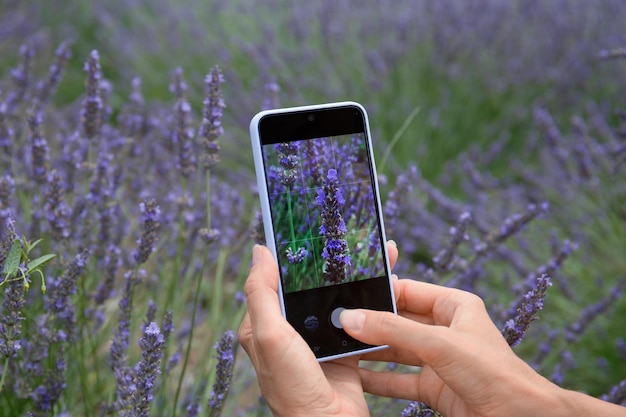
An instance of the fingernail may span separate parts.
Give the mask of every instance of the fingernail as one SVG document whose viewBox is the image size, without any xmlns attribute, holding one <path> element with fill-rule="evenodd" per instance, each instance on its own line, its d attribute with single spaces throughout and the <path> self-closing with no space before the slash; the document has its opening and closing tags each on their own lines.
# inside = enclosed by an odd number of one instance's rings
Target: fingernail
<svg viewBox="0 0 626 417">
<path fill-rule="evenodd" d="M 257 244 L 256 243 L 253 247 L 252 256 L 252 265 L 254 265 L 259 262 L 262 256 L 261 250 L 262 250 L 261 246 Z"/>
<path fill-rule="evenodd" d="M 340 321 L 343 327 L 350 330 L 358 332 L 363 328 L 365 320 L 365 313 L 361 311 L 355 310 L 344 310 L 340 316 Z"/>
<path fill-rule="evenodd" d="M 388 243 L 397 248 L 397 243 L 393 240 L 388 240 Z"/>
</svg>

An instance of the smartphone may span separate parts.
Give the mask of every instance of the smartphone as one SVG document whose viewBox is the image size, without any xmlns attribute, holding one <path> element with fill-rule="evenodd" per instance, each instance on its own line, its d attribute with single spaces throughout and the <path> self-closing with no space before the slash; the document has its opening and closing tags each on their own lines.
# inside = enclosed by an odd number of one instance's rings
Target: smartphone
<svg viewBox="0 0 626 417">
<path fill-rule="evenodd" d="M 367 113 L 361 104 L 352 101 L 262 111 L 255 116 L 249 125 L 267 246 L 272 250 L 279 268 L 280 281 L 278 289 L 283 315 L 309 345 L 319 362 L 386 348 L 365 344 L 352 338 L 342 329 L 339 316 L 343 309 L 365 308 L 396 313 L 378 186 Z"/>
</svg>

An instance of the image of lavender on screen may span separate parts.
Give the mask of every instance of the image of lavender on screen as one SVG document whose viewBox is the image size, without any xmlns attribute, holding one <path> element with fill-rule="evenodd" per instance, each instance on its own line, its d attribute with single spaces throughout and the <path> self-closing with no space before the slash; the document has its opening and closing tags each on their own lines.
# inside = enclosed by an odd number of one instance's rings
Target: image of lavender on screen
<svg viewBox="0 0 626 417">
<path fill-rule="evenodd" d="M 346 278 L 347 269 L 350 265 L 351 258 L 349 254 L 347 242 L 345 238 L 347 230 L 341 211 L 345 202 L 343 194 L 340 188 L 336 169 L 329 169 L 323 188 L 318 189 L 316 202 L 321 208 L 321 218 L 322 222 L 319 229 L 320 234 L 325 240 L 322 257 L 325 261 L 324 272 L 324 279 L 329 282 L 334 283 L 342 283 Z"/>
<path fill-rule="evenodd" d="M 296 167 L 299 165 L 300 159 L 297 154 L 299 149 L 298 143 L 293 142 L 280 143 L 275 145 L 275 149 L 278 151 L 279 163 L 283 169 L 280 173 L 280 181 L 287 189 L 287 206 L 290 230 L 290 237 L 291 243 L 285 252 L 290 264 L 297 264 L 302 262 L 306 257 L 308 253 L 305 247 L 297 247 L 295 243 L 296 238 L 293 218 L 291 190 L 296 181 L 297 173 Z"/>
</svg>

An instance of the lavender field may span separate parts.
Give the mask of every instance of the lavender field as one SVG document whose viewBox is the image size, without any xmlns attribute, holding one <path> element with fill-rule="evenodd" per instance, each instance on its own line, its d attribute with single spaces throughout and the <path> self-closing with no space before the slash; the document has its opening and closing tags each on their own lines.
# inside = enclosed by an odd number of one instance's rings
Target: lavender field
<svg viewBox="0 0 626 417">
<path fill-rule="evenodd" d="M 400 258 L 394 272 L 400 276 L 466 289 L 483 297 L 491 315 L 513 349 L 543 375 L 561 385 L 626 406 L 626 255 L 626 33 L 626 3 L 616 0 L 566 0 L 525 3 L 491 0 L 437 1 L 333 1 L 242 0 L 223 2 L 116 0 L 107 2 L 2 0 L 0 10 L 0 416 L 123 416 L 270 415 L 259 393 L 252 366 L 236 341 L 236 330 L 246 309 L 242 293 L 253 243 L 263 241 L 247 126 L 256 111 L 282 106 L 345 100 L 361 101 L 370 114 L 387 236 L 398 243 Z M 426 405 L 368 396 L 372 416 L 432 416 Z M 366 247 L 371 224 L 350 223 L 353 265 L 372 269 L 380 249 Z M 284 242 L 305 241 L 301 247 L 319 253 L 303 229 Z M 344 192 L 344 199 L 356 198 L 356 189 Z"/>
</svg>

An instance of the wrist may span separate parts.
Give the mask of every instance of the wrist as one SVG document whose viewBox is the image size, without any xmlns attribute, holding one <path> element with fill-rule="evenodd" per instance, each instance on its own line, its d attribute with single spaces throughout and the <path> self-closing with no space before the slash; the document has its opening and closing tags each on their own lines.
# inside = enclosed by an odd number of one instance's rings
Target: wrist
<svg viewBox="0 0 626 417">
<path fill-rule="evenodd" d="M 555 416 L 570 416 L 574 415 L 582 417 L 594 417 L 599 415 L 605 417 L 626 417 L 626 407 L 621 406 L 607 402 L 597 398 L 578 392 L 560 388 L 560 410 L 564 410 L 559 414 L 555 414 Z"/>
</svg>

